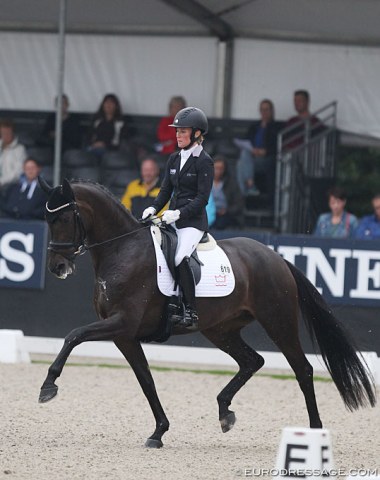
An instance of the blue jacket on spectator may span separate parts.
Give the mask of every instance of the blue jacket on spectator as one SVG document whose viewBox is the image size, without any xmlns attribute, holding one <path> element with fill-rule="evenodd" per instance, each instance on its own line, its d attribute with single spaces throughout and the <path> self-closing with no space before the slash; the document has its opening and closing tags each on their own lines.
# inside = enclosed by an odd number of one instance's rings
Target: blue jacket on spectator
<svg viewBox="0 0 380 480">
<path fill-rule="evenodd" d="M 336 224 L 332 224 L 332 213 L 327 213 L 321 214 L 318 218 L 316 227 L 314 232 L 314 236 L 322 237 L 339 238 L 353 238 L 355 234 L 358 223 L 356 216 L 348 212 L 344 212 L 341 219 L 340 223 Z"/>
<path fill-rule="evenodd" d="M 362 218 L 356 231 L 355 237 L 359 239 L 380 239 L 380 221 L 375 214 L 371 214 L 373 215 L 368 215 Z"/>
</svg>

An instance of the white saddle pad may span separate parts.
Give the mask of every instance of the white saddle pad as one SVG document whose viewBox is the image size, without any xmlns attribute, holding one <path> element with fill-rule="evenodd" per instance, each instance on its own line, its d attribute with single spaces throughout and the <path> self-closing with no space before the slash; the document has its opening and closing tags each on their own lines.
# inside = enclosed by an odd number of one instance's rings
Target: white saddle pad
<svg viewBox="0 0 380 480">
<path fill-rule="evenodd" d="M 223 250 L 218 246 L 210 250 L 205 250 L 197 249 L 197 253 L 200 261 L 204 264 L 201 268 L 201 279 L 198 285 L 196 285 L 196 297 L 222 297 L 231 294 L 235 286 L 235 277 L 229 259 Z M 164 296 L 170 296 L 177 293 L 174 289 L 174 280 L 171 274 L 159 243 L 154 232 L 154 227 L 151 227 L 151 232 L 155 249 L 157 264 L 157 281 L 159 289 Z"/>
</svg>

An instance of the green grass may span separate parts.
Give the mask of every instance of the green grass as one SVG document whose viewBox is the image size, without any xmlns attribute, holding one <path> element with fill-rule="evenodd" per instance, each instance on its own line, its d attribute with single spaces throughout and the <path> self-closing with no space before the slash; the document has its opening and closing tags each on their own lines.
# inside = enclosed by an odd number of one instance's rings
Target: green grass
<svg viewBox="0 0 380 480">
<path fill-rule="evenodd" d="M 168 372 L 181 372 L 199 374 L 204 374 L 226 376 L 233 377 L 236 373 L 236 371 L 226 370 L 200 369 L 173 367 L 150 366 L 151 371 Z M 90 363 L 68 362 L 65 365 L 75 367 L 79 366 L 84 367 L 93 367 L 119 369 L 130 369 L 130 365 L 121 365 L 101 363 Z M 278 380 L 296 380 L 295 376 L 291 374 L 279 374 L 259 373 L 254 376 L 270 378 Z M 332 382 L 332 379 L 328 377 L 314 376 L 314 381 L 327 382 Z M 32 364 L 43 364 L 50 365 L 51 362 L 46 360 L 32 360 Z"/>
</svg>

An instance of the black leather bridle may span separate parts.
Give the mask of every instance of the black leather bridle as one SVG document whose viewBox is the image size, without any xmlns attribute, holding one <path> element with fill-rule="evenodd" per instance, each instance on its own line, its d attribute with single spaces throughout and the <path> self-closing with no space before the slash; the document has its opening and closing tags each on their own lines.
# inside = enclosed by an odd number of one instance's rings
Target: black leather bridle
<svg viewBox="0 0 380 480">
<path fill-rule="evenodd" d="M 76 201 L 72 201 L 51 210 L 46 202 L 46 209 L 47 213 L 46 216 L 48 223 L 54 223 L 60 215 L 63 212 L 70 209 L 73 211 L 74 219 L 74 228 L 73 241 L 69 242 L 61 242 L 49 241 L 48 250 L 60 255 L 69 261 L 74 262 L 78 255 L 83 255 L 88 250 L 117 240 L 126 237 L 146 228 L 150 228 L 151 222 L 146 222 L 149 224 L 137 229 L 100 242 L 88 245 L 86 242 L 86 231 L 78 209 Z M 71 249 L 75 251 L 69 255 L 64 252 Z M 78 231 L 80 235 L 76 235 Z"/>
<path fill-rule="evenodd" d="M 63 242 L 49 241 L 48 250 L 58 254 L 70 261 L 73 262 L 77 256 L 85 253 L 87 249 L 85 242 L 86 238 L 86 233 L 83 222 L 80 215 L 76 201 L 72 201 L 51 210 L 46 202 L 47 219 L 48 223 L 54 223 L 60 215 L 62 213 L 67 210 L 72 210 L 74 217 L 74 227 L 73 240 L 70 242 Z M 65 253 L 69 250 L 74 250 L 72 254 Z M 51 218 L 49 222 L 49 217 Z"/>
</svg>

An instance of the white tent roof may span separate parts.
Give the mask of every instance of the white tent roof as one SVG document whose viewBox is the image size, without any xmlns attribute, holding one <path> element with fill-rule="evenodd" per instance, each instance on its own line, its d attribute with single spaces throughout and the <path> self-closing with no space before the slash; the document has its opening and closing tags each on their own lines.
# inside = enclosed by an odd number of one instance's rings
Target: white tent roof
<svg viewBox="0 0 380 480">
<path fill-rule="evenodd" d="M 205 0 L 67 0 L 67 32 L 162 34 L 232 36 L 251 38 L 262 38 L 375 46 L 380 46 L 380 32 L 377 21 L 380 17 L 380 1 L 374 0 Z M 51 31 L 56 31 L 59 11 L 59 0 L 2 0 L 1 5 L 0 30 Z"/>
</svg>

